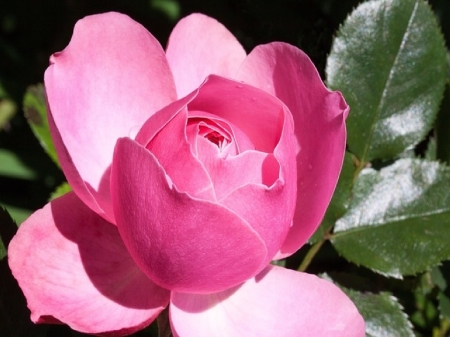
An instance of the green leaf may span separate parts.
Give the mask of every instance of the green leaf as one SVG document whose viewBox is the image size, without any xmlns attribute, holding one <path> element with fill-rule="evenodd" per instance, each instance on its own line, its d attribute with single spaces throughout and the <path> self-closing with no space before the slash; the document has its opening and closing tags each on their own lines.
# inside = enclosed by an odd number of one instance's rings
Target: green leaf
<svg viewBox="0 0 450 337">
<path fill-rule="evenodd" d="M 17 110 L 17 106 L 13 100 L 0 98 L 0 130 L 8 125 L 9 120 L 14 116 Z"/>
<path fill-rule="evenodd" d="M 364 293 L 349 289 L 341 288 L 350 298 L 358 309 L 360 313 L 364 318 L 366 325 L 366 336 L 371 337 L 398 336 L 414 336 L 412 326 L 403 310 L 402 306 L 398 303 L 397 298 L 386 292 L 381 292 L 380 294 Z"/>
<path fill-rule="evenodd" d="M 56 199 L 57 198 L 71 191 L 72 191 L 72 189 L 70 185 L 66 182 L 64 182 L 55 189 L 55 191 L 53 191 L 50 197 L 50 200 Z"/>
<path fill-rule="evenodd" d="M 0 206 L 0 261 L 7 255 L 7 247 L 10 241 L 16 232 L 17 230 L 17 226 L 12 218 L 6 209 Z"/>
<path fill-rule="evenodd" d="M 54 162 L 60 167 L 59 161 L 56 152 L 51 136 L 47 116 L 46 101 L 45 90 L 42 84 L 29 87 L 24 97 L 24 109 L 25 115 L 30 126 L 41 145 Z"/>
<path fill-rule="evenodd" d="M 175 21 L 179 19 L 180 18 L 181 10 L 180 4 L 175 0 L 150 0 L 150 4 L 152 8 L 157 9 L 164 13 L 170 20 Z"/>
<path fill-rule="evenodd" d="M 440 290 L 445 290 L 447 286 L 447 282 L 440 268 L 439 267 L 435 267 L 430 271 L 430 275 L 432 283 L 437 286 Z"/>
<path fill-rule="evenodd" d="M 20 224 L 30 216 L 33 212 L 32 210 L 17 207 L 9 205 L 4 203 L 0 203 L 0 207 L 2 207 L 6 208 L 8 212 L 13 219 L 17 224 Z"/>
<path fill-rule="evenodd" d="M 0 80 L 0 130 L 8 127 L 9 121 L 16 114 L 17 110 L 17 105 L 9 96 L 3 85 Z"/>
<path fill-rule="evenodd" d="M 446 51 L 443 38 L 435 18 L 428 4 L 422 0 L 378 0 L 363 3 L 348 17 L 338 33 L 327 61 L 326 71 L 329 88 L 340 90 L 351 107 L 351 111 L 347 120 L 349 149 L 363 163 L 378 159 L 390 159 L 418 143 L 431 128 L 439 107 L 446 79 Z"/>
<path fill-rule="evenodd" d="M 13 152 L 6 149 L 0 149 L 0 176 L 5 176 L 13 178 L 23 179 L 28 180 L 33 180 L 37 178 L 36 172 L 26 166 L 17 155 Z"/>
<path fill-rule="evenodd" d="M 441 316 L 446 318 L 446 319 L 450 320 L 450 291 L 446 292 L 448 293 L 441 292 L 438 296 L 439 304 L 439 308 L 440 314 Z"/>
<path fill-rule="evenodd" d="M 335 233 L 330 240 L 338 252 L 348 260 L 371 269 L 381 274 L 399 278 L 403 275 L 412 275 L 429 269 L 443 260 L 450 258 L 450 168 L 435 162 L 424 161 L 416 159 L 402 159 L 378 172 L 372 169 L 364 169 L 356 181 L 353 191 L 353 198 L 346 214 L 336 222 Z"/>
<path fill-rule="evenodd" d="M 352 155 L 347 152 L 345 155 L 342 170 L 334 194 L 320 226 L 309 240 L 309 243 L 315 243 L 323 239 L 324 237 L 334 225 L 337 219 L 343 216 L 347 208 L 351 193 L 352 182 L 355 170 L 355 167 L 353 162 Z"/>
<path fill-rule="evenodd" d="M 437 159 L 437 144 L 435 138 L 430 138 L 425 154 L 425 159 L 432 161 L 438 160 Z"/>
<path fill-rule="evenodd" d="M 437 121 L 436 126 L 437 149 L 436 150 L 438 159 L 444 161 L 448 164 L 450 164 L 450 142 L 448 138 L 450 131 L 450 83 L 446 87 L 443 101 L 439 112 Z"/>
</svg>

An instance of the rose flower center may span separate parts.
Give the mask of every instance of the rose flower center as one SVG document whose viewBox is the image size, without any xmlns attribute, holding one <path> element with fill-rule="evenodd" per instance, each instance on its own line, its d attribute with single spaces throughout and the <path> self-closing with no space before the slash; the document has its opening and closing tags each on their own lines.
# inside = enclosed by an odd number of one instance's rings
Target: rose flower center
<svg viewBox="0 0 450 337">
<path fill-rule="evenodd" d="M 228 145 L 231 141 L 228 137 L 214 129 L 211 129 L 207 126 L 200 125 L 199 128 L 199 134 L 214 144 L 221 150 Z"/>
</svg>

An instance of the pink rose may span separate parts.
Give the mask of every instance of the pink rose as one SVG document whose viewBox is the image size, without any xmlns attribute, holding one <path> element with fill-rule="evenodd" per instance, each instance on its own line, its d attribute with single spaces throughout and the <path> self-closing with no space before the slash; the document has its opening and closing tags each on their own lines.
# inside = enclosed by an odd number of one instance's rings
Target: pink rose
<svg viewBox="0 0 450 337">
<path fill-rule="evenodd" d="M 171 327 L 175 336 L 336 336 L 364 336 L 364 322 L 353 304 L 337 287 L 315 276 L 270 265 L 271 260 L 289 256 L 299 249 L 316 229 L 330 200 L 342 165 L 346 135 L 344 121 L 349 109 L 340 93 L 327 91 L 310 59 L 297 48 L 284 43 L 273 43 L 256 47 L 248 56 L 230 32 L 214 19 L 196 13 L 180 21 L 171 34 L 166 53 L 152 35 L 128 17 L 117 13 L 89 16 L 77 23 L 71 42 L 65 50 L 53 55 L 45 76 L 51 131 L 64 172 L 74 191 L 53 201 L 33 214 L 21 227 L 9 247 L 9 264 L 26 297 L 33 322 L 63 322 L 84 333 L 125 335 L 146 327 L 168 304 Z"/>
</svg>

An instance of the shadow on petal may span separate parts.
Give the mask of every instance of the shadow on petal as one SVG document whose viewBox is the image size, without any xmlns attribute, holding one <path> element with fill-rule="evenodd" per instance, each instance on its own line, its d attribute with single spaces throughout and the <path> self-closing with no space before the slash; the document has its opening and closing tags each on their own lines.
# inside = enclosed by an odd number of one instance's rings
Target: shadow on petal
<svg viewBox="0 0 450 337">
<path fill-rule="evenodd" d="M 101 294 L 118 304 L 129 308 L 144 309 L 161 307 L 168 297 L 168 292 L 157 286 L 138 268 L 129 254 L 115 226 L 109 223 L 93 212 L 87 209 L 73 193 L 69 197 L 73 199 L 70 203 L 61 203 L 59 198 L 52 202 L 52 214 L 56 227 L 63 236 L 77 245 L 82 264 L 86 273 L 93 284 Z"/>
</svg>

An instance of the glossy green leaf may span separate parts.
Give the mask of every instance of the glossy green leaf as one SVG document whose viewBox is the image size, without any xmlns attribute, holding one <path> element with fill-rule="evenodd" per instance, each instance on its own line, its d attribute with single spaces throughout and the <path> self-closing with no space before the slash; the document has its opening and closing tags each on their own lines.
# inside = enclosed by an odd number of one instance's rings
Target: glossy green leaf
<svg viewBox="0 0 450 337">
<path fill-rule="evenodd" d="M 71 191 L 72 191 L 72 189 L 70 185 L 66 182 L 64 182 L 56 188 L 54 192 L 51 193 L 50 200 L 51 200 L 55 199 Z"/>
<path fill-rule="evenodd" d="M 355 167 L 353 162 L 352 155 L 347 152 L 345 155 L 342 170 L 334 194 L 320 226 L 309 240 L 309 243 L 314 243 L 320 241 L 330 230 L 334 225 L 337 219 L 343 216 L 347 208 L 349 202 L 351 191 L 352 182 L 355 170 Z"/>
<path fill-rule="evenodd" d="M 383 292 L 379 294 L 363 293 L 354 290 L 342 288 L 343 290 L 350 298 L 354 303 L 365 320 L 366 326 L 366 336 L 371 337 L 398 336 L 415 336 L 412 330 L 412 326 L 403 310 L 402 306 L 398 303 L 397 299 L 389 293 Z"/>
<path fill-rule="evenodd" d="M 353 191 L 353 198 L 346 214 L 336 222 L 334 235 L 331 240 L 338 252 L 348 260 L 371 269 L 382 274 L 399 278 L 403 275 L 410 275 L 430 269 L 441 261 L 450 258 L 450 168 L 436 162 L 424 161 L 416 159 L 402 159 L 378 172 L 372 169 L 364 169 L 356 181 Z"/>
<path fill-rule="evenodd" d="M 54 145 L 51 136 L 47 116 L 46 99 L 44 86 L 40 84 L 38 85 L 29 87 L 25 95 L 23 105 L 24 103 L 24 109 L 25 115 L 30 126 L 40 143 L 47 153 L 58 166 L 60 166 Z"/>
<path fill-rule="evenodd" d="M 376 0 L 363 3 L 348 17 L 338 33 L 329 56 L 326 69 L 328 85 L 333 89 L 341 90 L 352 109 L 347 120 L 348 132 L 348 144 L 350 151 L 356 155 L 361 162 L 369 162 L 375 159 L 390 159 L 416 144 L 423 139 L 432 126 L 438 110 L 444 88 L 446 76 L 446 51 L 443 38 L 435 18 L 428 4 L 422 0 Z"/>
</svg>

